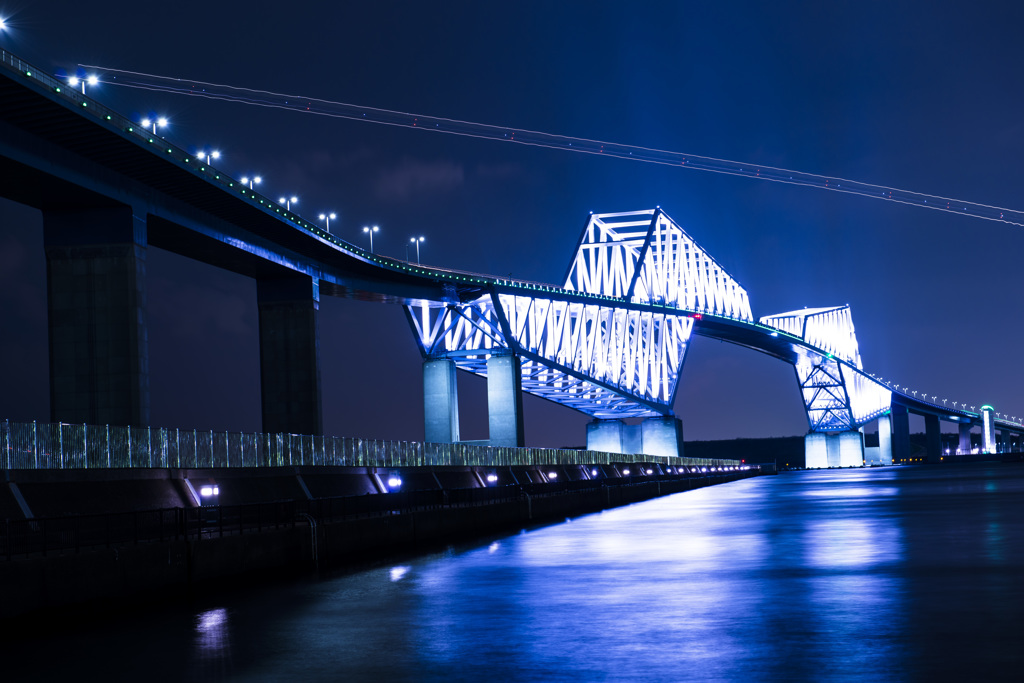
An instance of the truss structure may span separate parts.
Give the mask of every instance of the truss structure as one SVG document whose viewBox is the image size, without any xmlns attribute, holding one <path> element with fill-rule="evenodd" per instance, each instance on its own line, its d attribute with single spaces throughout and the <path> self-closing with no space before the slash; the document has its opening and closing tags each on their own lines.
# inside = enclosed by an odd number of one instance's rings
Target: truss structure
<svg viewBox="0 0 1024 683">
<path fill-rule="evenodd" d="M 553 296 L 527 296 L 513 284 L 495 289 L 468 303 L 406 307 L 425 356 L 450 358 L 462 369 L 486 376 L 486 357 L 495 353 L 511 353 L 520 358 L 523 390 L 599 418 L 647 417 L 670 414 L 696 315 L 706 313 L 752 322 L 747 292 L 661 210 L 591 215 L 579 243 L 562 292 L 547 290 Z M 591 304 L 578 294 L 601 295 L 615 300 Z"/>
<path fill-rule="evenodd" d="M 580 241 L 566 278 L 565 289 L 609 296 L 633 303 L 666 305 L 695 313 L 710 314 L 753 322 L 747 292 L 678 225 L 659 209 L 635 212 L 591 215 Z"/>
<path fill-rule="evenodd" d="M 520 357 L 523 390 L 599 418 L 643 417 L 669 414 L 693 324 L 690 316 L 555 299 L 507 294 L 487 294 L 468 304 L 432 308 L 426 305 L 408 311 L 426 356 L 452 358 L 459 368 L 485 376 L 487 356 L 497 353 L 513 353 Z"/>
<path fill-rule="evenodd" d="M 807 309 L 762 317 L 760 323 L 798 337 L 812 348 L 804 350 L 795 365 L 796 372 L 812 432 L 828 432 L 852 430 L 889 411 L 891 407 L 891 390 L 864 373 L 849 306 L 827 308 Z"/>
</svg>

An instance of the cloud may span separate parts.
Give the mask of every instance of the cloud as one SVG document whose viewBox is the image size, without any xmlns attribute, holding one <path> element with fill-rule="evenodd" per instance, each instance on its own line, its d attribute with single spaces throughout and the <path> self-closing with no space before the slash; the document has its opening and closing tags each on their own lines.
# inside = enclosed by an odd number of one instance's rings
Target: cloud
<svg viewBox="0 0 1024 683">
<path fill-rule="evenodd" d="M 374 184 L 374 193 L 377 199 L 389 201 L 406 201 L 413 198 L 447 192 L 464 185 L 465 173 L 463 166 L 454 162 L 442 161 L 427 162 L 410 158 L 404 158 L 395 167 L 381 171 Z"/>
</svg>

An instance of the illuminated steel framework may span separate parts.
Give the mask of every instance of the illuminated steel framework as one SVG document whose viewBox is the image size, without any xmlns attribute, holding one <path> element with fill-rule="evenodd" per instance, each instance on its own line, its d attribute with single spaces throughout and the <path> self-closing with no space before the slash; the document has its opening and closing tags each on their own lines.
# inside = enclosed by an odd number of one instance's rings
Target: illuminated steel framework
<svg viewBox="0 0 1024 683">
<path fill-rule="evenodd" d="M 795 368 L 810 426 L 811 432 L 829 432 L 851 430 L 889 411 L 891 407 L 892 392 L 880 382 L 864 373 L 849 306 L 827 308 L 806 309 L 762 317 L 760 323 L 801 339 L 812 348 L 802 348 Z"/>
<path fill-rule="evenodd" d="M 521 359 L 522 390 L 600 418 L 647 417 L 670 414 L 696 314 L 708 313 L 750 322 L 752 318 L 745 290 L 660 209 L 628 213 L 591 215 L 580 241 L 562 291 L 549 289 L 550 296 L 526 296 L 497 289 L 470 302 L 437 307 L 426 303 L 406 308 L 425 356 L 451 358 L 460 368 L 486 377 L 486 357 L 495 353 L 512 353 Z M 591 297 L 573 296 L 580 293 L 604 297 L 594 304 Z"/>
</svg>

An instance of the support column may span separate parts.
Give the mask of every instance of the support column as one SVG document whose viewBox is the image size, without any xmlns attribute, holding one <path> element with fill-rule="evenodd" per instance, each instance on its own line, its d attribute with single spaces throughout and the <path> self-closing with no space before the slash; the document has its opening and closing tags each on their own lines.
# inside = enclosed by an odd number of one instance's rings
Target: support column
<svg viewBox="0 0 1024 683">
<path fill-rule="evenodd" d="M 906 462 L 909 458 L 911 452 L 909 426 L 909 414 L 906 406 L 894 403 L 892 403 L 890 415 L 892 422 L 893 439 L 892 440 L 892 453 L 894 462 Z"/>
<path fill-rule="evenodd" d="M 883 415 L 878 418 L 879 456 L 881 465 L 886 466 L 891 466 L 893 461 L 891 421 L 889 415 Z"/>
<path fill-rule="evenodd" d="M 666 457 L 683 457 L 683 431 L 681 419 L 671 416 L 645 418 L 640 425 L 641 431 L 641 452 L 645 454 Z"/>
<path fill-rule="evenodd" d="M 996 453 L 996 446 L 994 416 L 994 408 L 987 405 L 981 407 L 982 425 L 982 453 Z"/>
<path fill-rule="evenodd" d="M 941 434 L 939 417 L 936 415 L 925 415 L 926 447 L 926 460 L 930 463 L 939 463 L 941 460 Z"/>
<path fill-rule="evenodd" d="M 130 206 L 65 211 L 51 210 L 43 211 L 44 241 L 47 268 L 48 324 L 50 355 L 50 391 L 51 421 L 58 422 L 143 426 L 149 423 L 150 411 L 146 293 L 146 228 L 144 220 L 134 217 Z"/>
<path fill-rule="evenodd" d="M 958 446 L 959 454 L 964 455 L 970 455 L 972 450 L 971 439 L 971 434 L 972 424 L 960 422 L 959 425 L 959 442 Z"/>
<path fill-rule="evenodd" d="M 460 439 L 457 389 L 456 362 L 446 359 L 427 359 L 423 364 L 425 441 L 432 443 L 457 443 Z"/>
<path fill-rule="evenodd" d="M 621 454 L 625 452 L 623 448 L 623 431 L 625 424 L 620 420 L 610 420 L 596 419 L 586 424 L 587 449 L 600 452 Z"/>
<path fill-rule="evenodd" d="M 319 297 L 318 281 L 308 276 L 298 275 L 256 281 L 258 301 L 263 431 L 267 433 L 286 433 L 319 435 L 323 433 L 318 319 Z"/>
<path fill-rule="evenodd" d="M 812 433 L 805 435 L 805 468 L 825 468 L 829 467 L 827 447 L 827 436 L 823 433 Z"/>
<path fill-rule="evenodd" d="M 521 447 L 525 445 L 524 427 L 522 409 L 521 370 L 519 360 L 514 354 L 492 355 L 487 361 L 488 416 L 489 424 L 489 442 L 493 446 Z"/>
</svg>

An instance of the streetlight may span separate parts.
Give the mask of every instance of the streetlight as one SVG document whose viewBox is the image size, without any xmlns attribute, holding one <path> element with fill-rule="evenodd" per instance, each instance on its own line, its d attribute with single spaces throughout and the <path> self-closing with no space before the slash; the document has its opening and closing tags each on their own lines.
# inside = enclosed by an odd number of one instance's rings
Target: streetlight
<svg viewBox="0 0 1024 683">
<path fill-rule="evenodd" d="M 90 86 L 95 86 L 98 82 L 98 77 L 94 75 L 91 75 L 84 78 L 74 77 L 68 77 L 68 84 L 73 87 L 77 87 L 80 83 L 82 92 L 84 95 L 86 92 L 86 83 Z"/>
<path fill-rule="evenodd" d="M 418 265 L 420 262 L 420 243 L 426 239 L 422 236 L 417 238 L 415 237 L 411 238 L 409 242 L 415 243 L 416 247 L 417 261 Z"/>
<path fill-rule="evenodd" d="M 249 186 L 252 190 L 254 184 L 260 184 L 262 180 L 260 176 L 255 176 L 251 178 L 245 176 L 241 178 L 241 183 L 250 185 Z"/>
<path fill-rule="evenodd" d="M 286 205 L 286 209 L 290 211 L 290 204 L 299 202 L 297 196 L 293 196 L 289 197 L 281 197 L 279 200 L 279 204 L 283 204 Z"/>
<path fill-rule="evenodd" d="M 324 213 L 319 214 L 319 220 L 326 220 L 326 231 L 330 233 L 330 220 L 336 218 L 336 214 L 332 212 L 328 214 L 322 214 Z"/>
<path fill-rule="evenodd" d="M 375 225 L 376 226 L 369 227 L 363 226 L 363 232 L 369 234 L 370 242 L 370 249 L 371 255 L 373 252 L 373 234 L 379 231 L 379 227 Z"/>
<path fill-rule="evenodd" d="M 212 160 L 217 160 L 221 156 L 219 151 L 205 152 L 207 151 L 200 151 L 197 155 L 200 160 L 202 160 L 205 158 L 207 165 L 212 166 Z"/>
<path fill-rule="evenodd" d="M 164 127 L 168 125 L 168 120 L 164 117 L 159 117 L 152 119 L 146 118 L 142 119 L 141 124 L 148 129 L 151 125 L 153 132 L 156 135 L 158 126 L 160 127 Z M 215 152 L 215 158 L 220 154 Z M 84 84 L 83 86 L 83 94 L 84 92 Z"/>
</svg>

